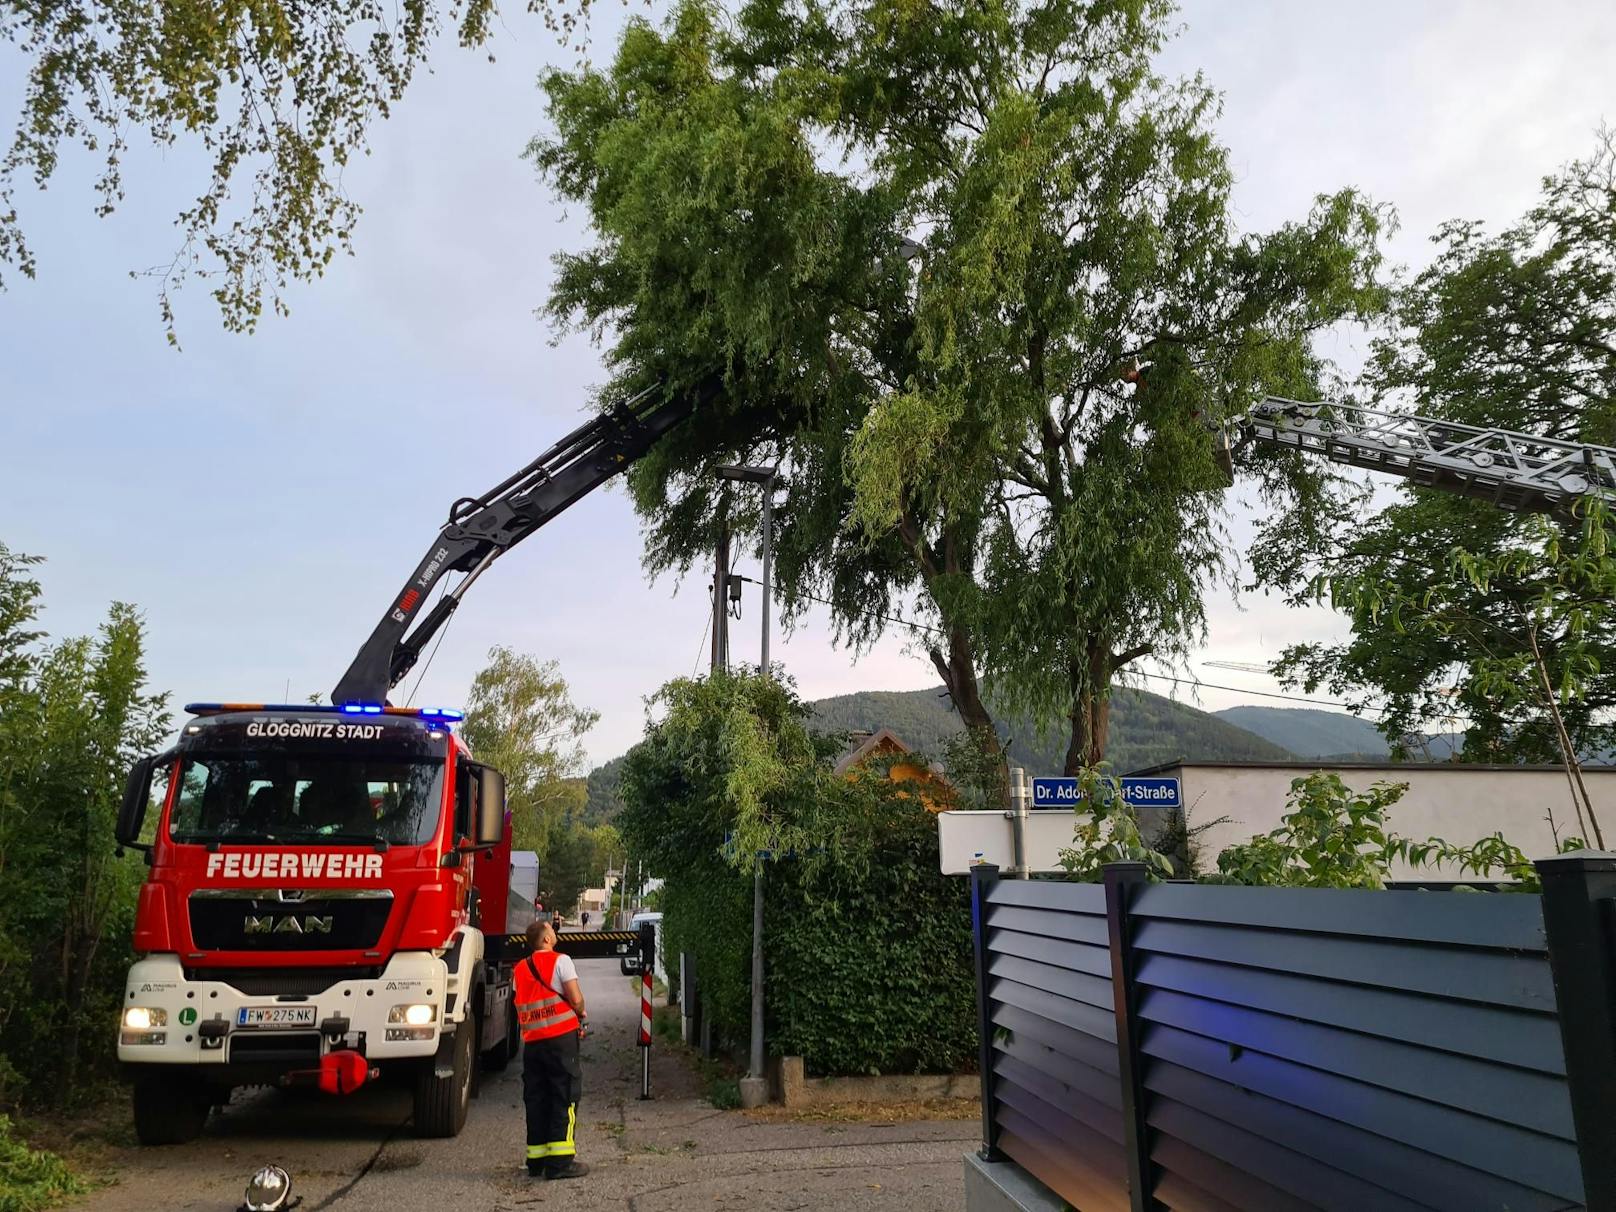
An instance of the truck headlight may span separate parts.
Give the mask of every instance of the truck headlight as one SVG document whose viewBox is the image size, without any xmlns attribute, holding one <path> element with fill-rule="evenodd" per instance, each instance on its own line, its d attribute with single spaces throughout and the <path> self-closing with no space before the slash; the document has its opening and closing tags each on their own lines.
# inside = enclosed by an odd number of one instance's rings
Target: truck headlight
<svg viewBox="0 0 1616 1212">
<path fill-rule="evenodd" d="M 165 1009 L 130 1006 L 124 1012 L 122 1023 L 123 1027 L 135 1031 L 147 1031 L 153 1028 L 166 1026 L 167 1016 Z"/>
<path fill-rule="evenodd" d="M 388 1023 L 402 1023 L 411 1026 L 425 1026 L 434 1023 L 437 1015 L 436 1006 L 428 1004 L 404 1004 L 392 1006 L 387 1019 Z"/>
</svg>

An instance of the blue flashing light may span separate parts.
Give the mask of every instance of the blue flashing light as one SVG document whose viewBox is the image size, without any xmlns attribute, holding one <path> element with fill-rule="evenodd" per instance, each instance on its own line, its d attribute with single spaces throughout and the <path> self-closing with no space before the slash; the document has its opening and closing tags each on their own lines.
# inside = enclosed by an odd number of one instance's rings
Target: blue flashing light
<svg viewBox="0 0 1616 1212">
<path fill-rule="evenodd" d="M 335 714 L 413 718 L 445 726 L 464 719 L 464 712 L 458 709 L 433 707 L 429 708 L 394 707 L 375 703 L 351 702 L 338 705 L 253 703 L 245 702 L 198 702 L 185 705 L 185 711 L 193 717 L 242 712 L 263 712 L 309 714 Z"/>
</svg>

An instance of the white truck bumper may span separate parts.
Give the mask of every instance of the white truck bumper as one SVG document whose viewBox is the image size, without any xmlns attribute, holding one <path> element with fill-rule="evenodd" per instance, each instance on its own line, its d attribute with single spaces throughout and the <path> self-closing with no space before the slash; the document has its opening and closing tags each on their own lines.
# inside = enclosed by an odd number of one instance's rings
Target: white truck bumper
<svg viewBox="0 0 1616 1212">
<path fill-rule="evenodd" d="M 429 952 L 395 953 L 379 977 L 336 981 L 321 993 L 245 993 L 223 980 L 187 980 L 177 955 L 153 955 L 134 964 L 129 973 L 119 1021 L 118 1059 L 132 1064 L 281 1066 L 291 1070 L 332 1050 L 356 1049 L 373 1061 L 432 1056 L 446 1024 L 445 1007 L 451 984 L 444 961 Z M 264 987 L 264 972 L 254 973 L 257 987 Z M 288 969 L 288 988 L 298 971 Z"/>
</svg>

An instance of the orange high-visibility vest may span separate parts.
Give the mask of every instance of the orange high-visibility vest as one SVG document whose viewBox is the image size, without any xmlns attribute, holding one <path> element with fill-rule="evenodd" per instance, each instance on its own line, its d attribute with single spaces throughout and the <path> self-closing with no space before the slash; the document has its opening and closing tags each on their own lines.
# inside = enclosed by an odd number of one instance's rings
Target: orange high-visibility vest
<svg viewBox="0 0 1616 1212">
<path fill-rule="evenodd" d="M 560 956 L 555 950 L 534 953 L 516 966 L 514 977 L 514 1005 L 523 1041 L 531 1041 L 560 1036 L 578 1029 L 579 1023 L 575 1013 L 553 986 L 554 972 Z"/>
</svg>

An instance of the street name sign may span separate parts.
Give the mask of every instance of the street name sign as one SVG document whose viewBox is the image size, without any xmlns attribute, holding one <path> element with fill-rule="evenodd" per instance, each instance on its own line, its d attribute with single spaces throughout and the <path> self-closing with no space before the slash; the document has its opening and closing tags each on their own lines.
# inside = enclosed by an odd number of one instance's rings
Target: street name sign
<svg viewBox="0 0 1616 1212">
<path fill-rule="evenodd" d="M 1174 777 L 1138 777 L 1120 779 L 1123 797 L 1130 805 L 1166 808 L 1182 808 L 1180 780 Z M 1083 799 L 1079 778 L 1074 777 L 1039 777 L 1032 780 L 1033 795 L 1031 807 L 1036 808 L 1072 808 Z"/>
</svg>

